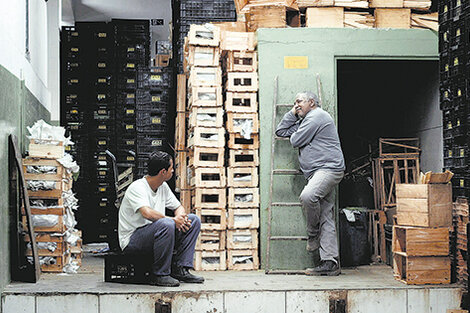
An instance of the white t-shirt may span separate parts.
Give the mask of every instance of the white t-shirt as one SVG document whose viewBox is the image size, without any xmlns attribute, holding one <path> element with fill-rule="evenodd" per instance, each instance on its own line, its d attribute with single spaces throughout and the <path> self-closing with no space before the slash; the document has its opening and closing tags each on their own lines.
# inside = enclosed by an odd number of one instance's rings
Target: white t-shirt
<svg viewBox="0 0 470 313">
<path fill-rule="evenodd" d="M 136 229 L 151 223 L 151 221 L 143 217 L 139 210 L 142 207 L 147 206 L 165 215 L 165 208 L 167 208 L 174 211 L 181 205 L 171 190 L 166 182 L 159 186 L 156 192 L 153 192 L 145 177 L 133 182 L 127 189 L 119 210 L 119 219 L 118 230 L 120 247 L 123 249 L 128 245 L 131 236 Z"/>
</svg>

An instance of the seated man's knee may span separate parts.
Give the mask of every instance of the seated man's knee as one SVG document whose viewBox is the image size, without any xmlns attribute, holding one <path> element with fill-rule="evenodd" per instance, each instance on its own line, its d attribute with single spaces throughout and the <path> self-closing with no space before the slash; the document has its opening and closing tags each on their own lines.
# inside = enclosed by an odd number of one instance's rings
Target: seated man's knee
<svg viewBox="0 0 470 313">
<path fill-rule="evenodd" d="M 192 227 L 193 226 L 196 226 L 200 228 L 201 223 L 200 219 L 197 215 L 193 214 L 188 214 L 188 218 L 191 222 Z"/>
<path fill-rule="evenodd" d="M 175 223 L 173 219 L 169 218 L 164 218 L 160 219 L 153 223 L 158 223 L 160 227 L 162 227 L 170 231 L 175 230 Z"/>
</svg>

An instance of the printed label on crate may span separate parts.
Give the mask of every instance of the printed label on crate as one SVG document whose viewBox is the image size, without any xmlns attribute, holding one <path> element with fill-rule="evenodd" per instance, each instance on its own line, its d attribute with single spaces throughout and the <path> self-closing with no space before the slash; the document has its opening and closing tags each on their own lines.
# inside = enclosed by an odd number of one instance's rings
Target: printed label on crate
<svg viewBox="0 0 470 313">
<path fill-rule="evenodd" d="M 99 110 L 97 111 L 99 115 L 100 113 L 100 115 L 103 114 L 107 114 L 107 110 Z"/>
<path fill-rule="evenodd" d="M 457 119 L 456 123 L 457 125 L 455 126 L 460 126 L 460 119 Z"/>
<path fill-rule="evenodd" d="M 107 143 L 107 141 L 106 140 L 105 140 L 98 141 L 98 144 L 101 145 L 106 145 Z"/>
<path fill-rule="evenodd" d="M 460 58 L 456 57 L 454 59 L 454 66 L 460 65 L 459 64 L 459 59 Z"/>
<path fill-rule="evenodd" d="M 78 97 L 77 94 L 71 94 L 67 96 L 72 99 L 76 99 Z"/>
<path fill-rule="evenodd" d="M 152 140 L 151 145 L 154 146 L 162 146 L 163 143 L 162 140 Z"/>
<path fill-rule="evenodd" d="M 448 42 L 447 33 L 446 31 L 443 35 L 443 40 L 446 42 Z"/>
<path fill-rule="evenodd" d="M 445 70 L 446 72 L 449 71 L 449 66 L 447 63 L 445 66 Z"/>
<path fill-rule="evenodd" d="M 161 75 L 157 75 L 153 74 L 155 75 L 151 75 L 151 80 L 158 81 L 162 80 L 161 79 Z"/>
<path fill-rule="evenodd" d="M 461 6 L 461 2 L 462 1 L 458 0 L 456 2 L 456 7 Z"/>
<path fill-rule="evenodd" d="M 106 94 L 98 94 L 97 97 L 98 100 L 101 100 L 106 99 Z"/>
<path fill-rule="evenodd" d="M 152 124 L 161 124 L 161 118 L 157 117 L 158 118 L 152 118 Z"/>
<path fill-rule="evenodd" d="M 463 149 L 460 149 L 460 157 L 464 157 L 465 155 L 465 149 L 461 148 Z"/>
<path fill-rule="evenodd" d="M 79 33 L 77 32 L 73 32 L 72 31 L 71 36 L 76 37 L 78 37 Z"/>
<path fill-rule="evenodd" d="M 457 93 L 458 97 L 462 96 L 462 93 L 461 88 L 460 90 L 459 88 Z"/>
<path fill-rule="evenodd" d="M 105 78 L 99 78 L 98 81 L 98 83 L 106 83 L 107 81 L 107 79 Z"/>
<path fill-rule="evenodd" d="M 160 96 L 152 96 L 152 102 L 158 102 L 162 99 L 161 98 Z"/>
<path fill-rule="evenodd" d="M 133 63 L 127 63 L 126 67 L 129 68 L 135 68 L 135 64 Z"/>
<path fill-rule="evenodd" d="M 107 33 L 99 33 L 98 36 L 100 38 L 106 38 L 107 37 Z"/>
<path fill-rule="evenodd" d="M 134 99 L 135 98 L 135 94 L 131 93 L 128 93 L 127 96 L 128 99 Z"/>
<path fill-rule="evenodd" d="M 449 121 L 447 124 L 447 129 L 452 129 L 452 122 Z"/>
<path fill-rule="evenodd" d="M 106 192 L 107 188 L 105 187 L 99 187 L 99 191 L 102 192 Z"/>
<path fill-rule="evenodd" d="M 101 68 L 106 68 L 106 63 L 102 62 L 100 63 L 98 63 L 98 67 Z"/>
<path fill-rule="evenodd" d="M 129 161 L 133 161 L 136 159 L 132 156 L 128 156 L 126 160 Z"/>
<path fill-rule="evenodd" d="M 452 153 L 453 155 L 452 151 L 453 150 L 448 150 L 448 157 L 452 157 Z"/>
<path fill-rule="evenodd" d="M 135 113 L 134 109 L 127 109 L 126 112 L 126 114 L 131 115 Z"/>
<path fill-rule="evenodd" d="M 464 179 L 460 179 L 460 187 L 465 187 L 465 183 Z"/>
<path fill-rule="evenodd" d="M 74 47 L 73 46 L 70 50 L 73 52 L 77 52 L 80 50 L 78 48 Z"/>
<path fill-rule="evenodd" d="M 128 47 L 127 52 L 134 52 L 135 50 L 135 48 L 133 47 Z"/>
<path fill-rule="evenodd" d="M 133 129 L 134 129 L 134 125 L 132 124 L 126 124 L 126 130 Z"/>
<path fill-rule="evenodd" d="M 135 79 L 127 79 L 127 83 L 135 83 Z"/>
<path fill-rule="evenodd" d="M 106 130 L 107 128 L 107 126 L 105 125 L 100 125 L 99 124 L 98 129 L 102 130 Z"/>
<path fill-rule="evenodd" d="M 100 176 L 104 176 L 108 173 L 105 171 L 100 171 L 98 172 Z"/>
<path fill-rule="evenodd" d="M 78 67 L 79 66 L 78 63 L 70 63 L 70 67 Z"/>
<path fill-rule="evenodd" d="M 79 129 L 79 125 L 71 125 L 70 128 L 72 130 L 78 130 Z"/>
<path fill-rule="evenodd" d="M 106 202 L 100 202 L 99 205 L 101 207 L 106 207 Z"/>
<path fill-rule="evenodd" d="M 78 110 L 70 110 L 70 114 L 78 114 Z"/>
<path fill-rule="evenodd" d="M 135 141 L 133 140 L 127 140 L 126 143 L 126 145 L 134 145 L 135 143 Z"/>
<path fill-rule="evenodd" d="M 461 35 L 461 31 L 459 27 L 456 31 L 456 36 L 460 36 Z"/>
<path fill-rule="evenodd" d="M 70 83 L 77 83 L 80 81 L 77 79 L 70 79 Z"/>
<path fill-rule="evenodd" d="M 100 156 L 99 155 L 98 160 L 106 160 L 106 156 Z"/>
</svg>

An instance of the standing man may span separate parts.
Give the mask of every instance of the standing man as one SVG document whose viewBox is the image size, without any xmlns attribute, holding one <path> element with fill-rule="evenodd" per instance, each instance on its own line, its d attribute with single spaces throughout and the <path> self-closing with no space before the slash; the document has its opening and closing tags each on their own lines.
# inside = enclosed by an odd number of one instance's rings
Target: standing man
<svg viewBox="0 0 470 313">
<path fill-rule="evenodd" d="M 340 269 L 338 261 L 338 247 L 334 214 L 335 188 L 343 178 L 345 167 L 343 154 L 341 148 L 338 134 L 333 120 L 330 115 L 319 107 L 318 96 L 308 91 L 297 94 L 294 106 L 290 111 L 286 113 L 276 129 L 276 135 L 282 137 L 290 137 L 290 142 L 294 148 L 299 148 L 299 161 L 301 170 L 308 181 L 301 194 L 300 199 L 306 219 L 308 239 L 307 244 L 307 250 L 312 252 L 319 249 L 321 261 L 318 266 L 306 270 L 306 275 L 322 275 L 335 276 L 340 274 Z"/>
<path fill-rule="evenodd" d="M 187 215 L 185 211 L 166 183 L 173 175 L 173 161 L 170 155 L 165 152 L 158 151 L 151 154 L 148 164 L 148 175 L 134 182 L 128 187 L 119 210 L 119 224 L 118 229 L 120 246 L 124 253 L 153 254 L 153 262 L 151 279 L 150 283 L 153 285 L 174 287 L 179 285 L 180 281 L 188 283 L 202 283 L 204 278 L 191 274 L 188 269 L 193 267 L 193 257 L 197 238 L 200 231 L 200 219 L 194 214 Z M 166 207 L 174 212 L 175 217 L 166 217 L 165 212 Z"/>
</svg>

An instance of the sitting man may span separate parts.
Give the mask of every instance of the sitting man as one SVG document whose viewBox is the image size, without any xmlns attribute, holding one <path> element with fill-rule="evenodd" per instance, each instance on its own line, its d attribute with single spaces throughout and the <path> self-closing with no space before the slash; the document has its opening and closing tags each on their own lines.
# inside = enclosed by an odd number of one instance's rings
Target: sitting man
<svg viewBox="0 0 470 313">
<path fill-rule="evenodd" d="M 172 157 L 166 152 L 157 151 L 152 154 L 148 162 L 148 175 L 135 181 L 128 187 L 119 210 L 119 224 L 118 229 L 120 246 L 124 254 L 153 254 L 153 263 L 150 283 L 153 285 L 174 287 L 179 285 L 180 281 L 188 283 L 204 283 L 204 278 L 191 274 L 188 269 L 193 267 L 193 257 L 197 238 L 200 231 L 200 219 L 194 214 L 186 214 L 184 209 L 171 190 L 166 182 L 171 178 L 174 170 Z M 174 211 L 174 217 L 165 216 L 165 208 Z"/>
</svg>

